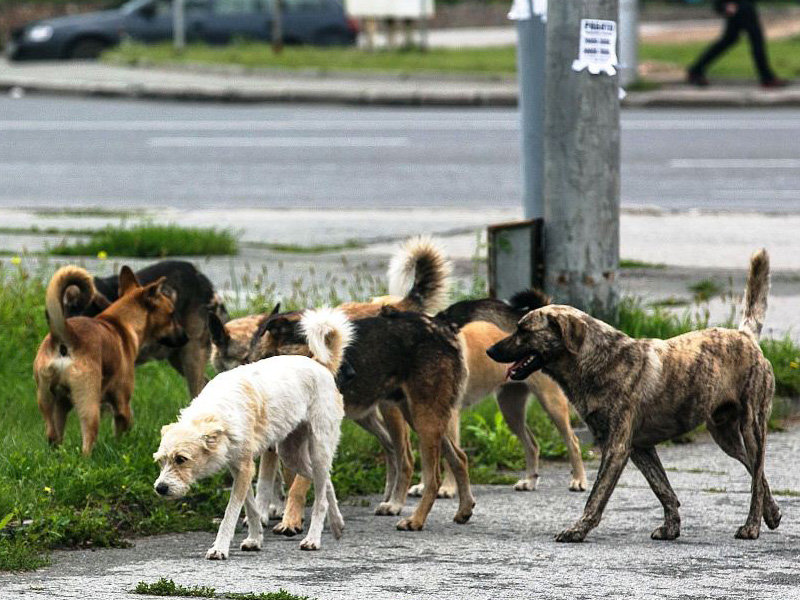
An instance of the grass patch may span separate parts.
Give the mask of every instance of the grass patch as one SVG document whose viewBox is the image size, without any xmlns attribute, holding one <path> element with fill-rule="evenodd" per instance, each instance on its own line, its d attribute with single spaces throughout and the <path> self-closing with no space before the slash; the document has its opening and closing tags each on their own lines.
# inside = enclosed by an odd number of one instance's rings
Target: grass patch
<svg viewBox="0 0 800 600">
<path fill-rule="evenodd" d="M 90 236 L 98 232 L 98 229 L 81 229 L 50 227 L 40 227 L 35 225 L 33 226 L 20 228 L 14 227 L 0 227 L 0 234 L 7 235 L 57 235 L 80 236 Z"/>
<path fill-rule="evenodd" d="M 136 594 L 171 597 L 196 597 L 215 598 L 235 600 L 313 600 L 307 596 L 301 596 L 293 594 L 282 588 L 275 592 L 253 593 L 223 593 L 217 594 L 215 588 L 204 586 L 185 587 L 177 584 L 172 579 L 162 578 L 151 584 L 141 580 L 131 592 Z"/>
<path fill-rule="evenodd" d="M 620 268 L 627 269 L 657 269 L 661 270 L 666 268 L 666 265 L 662 263 L 651 263 L 644 261 L 635 260 L 631 259 L 621 259 L 619 264 Z"/>
<path fill-rule="evenodd" d="M 100 218 L 120 218 L 124 219 L 136 217 L 142 217 L 147 214 L 147 210 L 135 209 L 124 210 L 116 209 L 107 209 L 99 207 L 88 207 L 82 208 L 79 207 L 75 208 L 53 208 L 33 209 L 33 214 L 42 217 L 77 217 Z"/>
<path fill-rule="evenodd" d="M 683 307 L 688 307 L 691 303 L 686 299 L 672 296 L 670 297 L 655 301 L 650 303 L 650 306 L 658 308 Z"/>
<path fill-rule="evenodd" d="M 280 253 L 303 254 L 318 254 L 349 250 L 364 249 L 366 244 L 357 240 L 347 240 L 343 243 L 339 244 L 313 245 L 307 246 L 295 244 L 286 244 L 259 242 L 245 242 L 241 245 L 252 248 L 264 249 Z"/>
<path fill-rule="evenodd" d="M 370 52 L 350 47 L 286 47 L 282 53 L 274 55 L 265 43 L 242 41 L 224 47 L 190 44 L 183 53 L 177 53 L 171 44 L 145 45 L 134 43 L 124 44 L 104 54 L 105 61 L 133 65 L 154 65 L 171 63 L 233 65 L 251 68 L 310 69 L 324 72 L 331 71 L 368 71 L 401 74 L 442 72 L 485 75 L 513 75 L 516 70 L 516 52 L 515 47 L 495 48 L 445 49 L 383 49 Z"/>
<path fill-rule="evenodd" d="M 144 595 L 190 597 L 197 597 L 214 598 L 216 594 L 215 588 L 204 586 L 199 586 L 187 587 L 176 584 L 172 579 L 162 578 L 156 582 L 149 584 L 141 580 L 132 591 L 134 593 Z"/>
<path fill-rule="evenodd" d="M 687 286 L 688 290 L 694 294 L 695 303 L 706 302 L 716 296 L 721 295 L 723 291 L 723 287 L 718 281 L 711 279 L 704 279 Z"/>
<path fill-rule="evenodd" d="M 150 46 L 133 43 L 125 44 L 106 53 L 104 59 L 111 62 L 134 65 L 156 65 L 170 63 L 232 65 L 252 68 L 311 69 L 323 72 L 334 71 L 359 71 L 403 74 L 426 73 L 442 73 L 509 76 L 516 72 L 516 50 L 513 46 L 494 48 L 380 50 L 369 52 L 355 48 L 288 47 L 279 55 L 274 55 L 264 43 L 240 42 L 223 47 L 192 44 L 181 54 L 176 53 L 170 43 Z M 692 63 L 708 45 L 707 41 L 675 44 L 640 44 L 639 61 L 654 61 L 684 69 Z M 752 79 L 756 77 L 748 44 L 744 40 L 712 66 L 708 75 L 717 78 Z M 787 77 L 800 76 L 800 36 L 769 41 L 770 59 L 778 74 Z M 657 84 L 641 79 L 629 88 L 633 91 L 649 91 L 657 88 Z"/>
<path fill-rule="evenodd" d="M 772 490 L 772 494 L 776 496 L 795 497 L 800 497 L 800 491 L 793 490 L 789 489 L 781 489 L 779 490 Z"/>
<path fill-rule="evenodd" d="M 639 62 L 652 61 L 671 65 L 684 69 L 694 62 L 710 44 L 709 42 L 689 42 L 685 43 L 663 44 L 646 43 L 639 46 Z M 748 41 L 743 38 L 740 42 L 711 66 L 708 75 L 713 78 L 758 79 L 753 62 Z M 769 56 L 773 67 L 780 76 L 789 77 L 800 75 L 800 36 L 769 41 Z"/>
<path fill-rule="evenodd" d="M 109 256 L 151 258 L 161 258 L 171 256 L 199 256 L 234 255 L 238 253 L 238 246 L 236 238 L 230 230 L 219 230 L 215 228 L 189 228 L 176 225 L 162 225 L 143 224 L 130 227 L 108 227 L 91 232 L 90 239 L 84 242 L 63 243 L 49 250 L 52 254 L 63 256 L 94 256 L 104 252 Z"/>
</svg>

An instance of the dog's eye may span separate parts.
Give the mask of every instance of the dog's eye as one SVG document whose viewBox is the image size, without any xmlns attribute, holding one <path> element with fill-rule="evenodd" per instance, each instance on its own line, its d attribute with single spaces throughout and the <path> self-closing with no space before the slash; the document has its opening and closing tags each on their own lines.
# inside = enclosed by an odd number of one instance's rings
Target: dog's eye
<svg viewBox="0 0 800 600">
<path fill-rule="evenodd" d="M 180 455 L 177 455 L 174 460 L 177 465 L 181 465 L 185 463 L 188 459 L 184 456 Z"/>
</svg>

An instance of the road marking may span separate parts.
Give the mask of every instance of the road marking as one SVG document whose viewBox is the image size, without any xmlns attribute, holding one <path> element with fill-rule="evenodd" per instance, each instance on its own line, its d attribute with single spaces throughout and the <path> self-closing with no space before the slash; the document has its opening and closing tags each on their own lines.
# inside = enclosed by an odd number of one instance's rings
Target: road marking
<svg viewBox="0 0 800 600">
<path fill-rule="evenodd" d="M 706 130 L 710 131 L 733 130 L 779 131 L 800 130 L 800 119 L 771 120 L 767 119 L 737 119 L 733 116 L 723 119 L 697 119 L 687 118 L 683 120 L 650 120 L 646 119 L 638 120 L 623 120 L 621 129 L 634 131 L 645 130 L 663 131 L 678 130 Z"/>
<path fill-rule="evenodd" d="M 156 148 L 324 148 L 372 148 L 405 147 L 409 145 L 409 140 L 404 137 L 275 137 L 269 138 L 247 137 L 157 137 L 148 139 L 148 146 Z"/>
<path fill-rule="evenodd" d="M 796 169 L 800 168 L 800 159 L 781 159 L 673 159 L 669 161 L 670 168 L 675 169 L 788 169 Z"/>
</svg>

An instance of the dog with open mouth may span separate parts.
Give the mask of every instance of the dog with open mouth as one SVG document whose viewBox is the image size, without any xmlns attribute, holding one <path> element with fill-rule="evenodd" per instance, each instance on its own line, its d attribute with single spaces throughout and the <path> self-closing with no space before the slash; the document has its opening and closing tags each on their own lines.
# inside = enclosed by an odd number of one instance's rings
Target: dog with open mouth
<svg viewBox="0 0 800 600">
<path fill-rule="evenodd" d="M 778 528 L 782 515 L 771 493 L 764 473 L 767 427 L 775 387 L 772 367 L 761 351 L 758 341 L 766 312 L 769 283 L 769 258 L 763 249 L 752 256 L 743 305 L 743 318 L 738 329 L 710 328 L 666 339 L 635 339 L 573 307 L 552 305 L 530 312 L 519 321 L 515 333 L 489 348 L 488 356 L 501 363 L 512 363 L 507 372 L 510 379 L 521 381 L 540 369 L 559 383 L 591 431 L 603 452 L 600 467 L 581 519 L 555 537 L 559 542 L 580 542 L 599 523 L 605 507 L 629 458 L 639 468 L 664 508 L 665 520 L 651 535 L 652 539 L 671 540 L 680 536 L 679 503 L 656 452 L 655 446 L 704 424 L 721 449 L 744 465 L 752 477 L 750 510 L 745 523 L 735 532 L 738 539 L 757 539 L 762 518 L 770 529 Z"/>
<path fill-rule="evenodd" d="M 343 312 L 331 309 L 307 310 L 298 326 L 307 340 L 310 356 L 275 356 L 225 372 L 215 377 L 180 415 L 178 421 L 162 428 L 160 445 L 154 457 L 162 469 L 154 485 L 155 491 L 166 498 L 179 498 L 186 494 L 193 482 L 227 467 L 234 477 L 231 495 L 215 541 L 205 556 L 212 561 L 227 559 L 237 520 L 244 504 L 249 534 L 240 546 L 243 551 L 260 551 L 262 542 L 262 518 L 251 486 L 255 470 L 254 459 L 260 456 L 258 494 L 268 496 L 258 499 L 268 506 L 279 459 L 294 471 L 314 481 L 315 498 L 309 531 L 300 547 L 304 550 L 320 549 L 322 531 L 326 514 L 333 534 L 337 539 L 341 536 L 344 525 L 330 477 L 332 462 L 338 445 L 344 409 L 341 396 L 334 379 L 352 337 L 352 325 Z"/>
</svg>

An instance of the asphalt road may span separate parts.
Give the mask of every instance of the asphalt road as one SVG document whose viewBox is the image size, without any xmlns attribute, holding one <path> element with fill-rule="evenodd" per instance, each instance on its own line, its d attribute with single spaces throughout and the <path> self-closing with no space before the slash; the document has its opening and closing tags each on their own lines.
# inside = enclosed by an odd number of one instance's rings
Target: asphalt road
<svg viewBox="0 0 800 600">
<path fill-rule="evenodd" d="M 744 468 L 707 440 L 688 445 L 661 448 L 660 454 L 681 504 L 682 534 L 675 542 L 652 541 L 648 534 L 661 523 L 662 510 L 642 476 L 629 464 L 609 503 L 603 521 L 582 545 L 556 544 L 552 536 L 578 518 L 588 495 L 567 492 L 568 470 L 566 463 L 545 463 L 538 492 L 516 493 L 508 486 L 478 486 L 475 492 L 477 504 L 473 519 L 463 527 L 452 522 L 456 501 L 438 500 L 423 532 L 396 532 L 393 518 L 372 516 L 376 498 L 367 507 L 360 501 L 344 507 L 346 531 L 338 542 L 326 530 L 320 552 L 300 552 L 298 540 L 267 535 L 261 553 L 243 553 L 237 549 L 245 534 L 237 533 L 228 562 L 210 562 L 203 559 L 214 533 L 161 536 L 137 540 L 133 549 L 57 552 L 52 566 L 32 574 L 0 574 L 1 598 L 102 600 L 126 597 L 137 582 L 170 578 L 183 585 L 206 585 L 220 592 L 263 592 L 283 589 L 323 600 L 376 600 L 468 598 L 472 600 L 550 598 L 597 599 L 800 598 L 800 575 L 796 566 L 800 548 L 800 481 L 795 466 L 800 445 L 800 429 L 770 435 L 767 452 L 767 476 L 784 515 L 781 525 L 774 533 L 764 528 L 758 541 L 738 541 L 732 536 L 747 514 L 750 482 Z M 590 481 L 594 477 L 597 461 L 588 463 Z"/>
<path fill-rule="evenodd" d="M 138 102 L 118 100 L 28 97 L 19 100 L 0 98 L 0 208 L 81 204 L 134 207 L 217 208 L 386 208 L 409 207 L 452 208 L 513 208 L 519 206 L 519 157 L 517 116 L 515 110 L 465 109 L 452 110 L 284 106 L 248 106 Z M 622 203 L 625 207 L 654 205 L 670 209 L 695 208 L 776 212 L 800 210 L 800 109 L 735 111 L 628 110 L 623 115 Z"/>
</svg>

